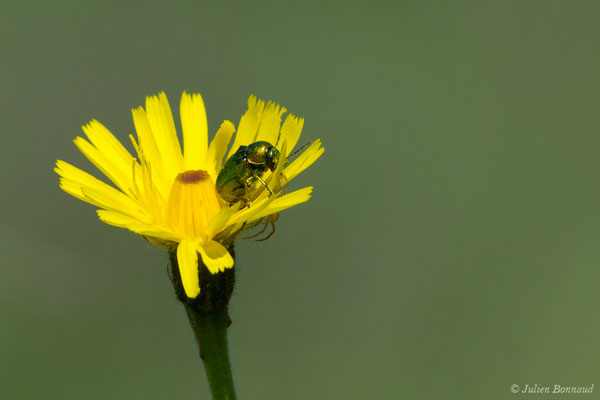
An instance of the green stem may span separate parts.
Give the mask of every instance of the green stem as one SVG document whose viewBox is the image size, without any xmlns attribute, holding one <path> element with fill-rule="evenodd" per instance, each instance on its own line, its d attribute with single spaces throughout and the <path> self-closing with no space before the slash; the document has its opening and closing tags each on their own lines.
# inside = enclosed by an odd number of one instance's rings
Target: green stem
<svg viewBox="0 0 600 400">
<path fill-rule="evenodd" d="M 178 299 L 183 303 L 199 348 L 200 357 L 203 361 L 213 400 L 235 400 L 236 396 L 229 358 L 227 335 L 227 329 L 231 323 L 228 313 L 228 303 L 233 291 L 235 276 L 233 269 L 212 275 L 202 263 L 199 256 L 199 266 L 200 294 L 196 299 L 191 299 L 186 296 L 182 284 L 177 261 L 176 248 L 169 249 L 170 263 L 170 276 Z M 228 251 L 234 256 L 233 247 L 229 246 Z"/>
<path fill-rule="evenodd" d="M 195 310 L 186 303 L 185 308 L 197 341 L 200 351 L 200 356 L 203 362 L 213 398 L 215 400 L 235 400 L 236 398 L 233 380 L 229 358 L 227 335 L 227 328 L 230 323 L 229 318 L 225 310 L 217 311 L 210 314 L 204 314 Z"/>
</svg>

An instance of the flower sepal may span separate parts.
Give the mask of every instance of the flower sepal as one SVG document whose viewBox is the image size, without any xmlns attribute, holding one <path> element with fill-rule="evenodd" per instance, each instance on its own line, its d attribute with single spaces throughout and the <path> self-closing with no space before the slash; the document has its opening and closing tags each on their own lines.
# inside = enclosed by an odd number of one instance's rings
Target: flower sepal
<svg viewBox="0 0 600 400">
<path fill-rule="evenodd" d="M 210 314 L 218 311 L 227 313 L 229 302 L 234 289 L 235 281 L 235 268 L 227 268 L 223 271 L 216 273 L 212 273 L 204 263 L 201 254 L 197 254 L 197 276 L 199 287 L 199 293 L 194 297 L 189 296 L 184 287 L 181 270 L 178 260 L 178 249 L 182 244 L 167 247 L 169 254 L 170 263 L 169 268 L 169 276 L 175 290 L 176 297 L 185 305 L 197 312 L 204 314 Z M 223 246 L 232 259 L 235 257 L 233 244 Z"/>
</svg>

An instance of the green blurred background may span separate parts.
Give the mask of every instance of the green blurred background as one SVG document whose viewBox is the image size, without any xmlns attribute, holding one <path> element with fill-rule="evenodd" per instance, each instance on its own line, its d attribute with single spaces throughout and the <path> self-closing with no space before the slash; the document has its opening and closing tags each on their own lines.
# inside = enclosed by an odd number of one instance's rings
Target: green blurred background
<svg viewBox="0 0 600 400">
<path fill-rule="evenodd" d="M 98 118 L 124 143 L 133 131 L 130 109 L 144 103 L 145 96 L 165 90 L 176 114 L 182 90 L 203 93 L 212 134 L 225 118 L 238 122 L 250 93 L 277 101 L 306 119 L 303 141 L 322 137 L 327 150 L 323 158 L 293 182 L 293 188 L 315 185 L 313 200 L 282 214 L 275 237 L 263 243 L 243 241 L 238 244 L 238 281 L 231 308 L 230 342 L 239 399 L 511 399 L 537 396 L 510 393 L 510 385 L 600 385 L 600 294 L 600 111 L 600 5 L 597 1 L 335 2 L 162 2 L 0 2 L 2 150 L 2 216 L 0 227 L 3 265 L 0 269 L 0 399 L 209 399 L 207 383 L 183 309 L 176 301 L 166 272 L 167 254 L 131 233 L 99 223 L 92 207 L 60 191 L 52 163 L 58 158 L 95 172 L 71 141 L 89 119 Z M 600 398 L 598 386 L 594 393 L 574 398 Z"/>
</svg>

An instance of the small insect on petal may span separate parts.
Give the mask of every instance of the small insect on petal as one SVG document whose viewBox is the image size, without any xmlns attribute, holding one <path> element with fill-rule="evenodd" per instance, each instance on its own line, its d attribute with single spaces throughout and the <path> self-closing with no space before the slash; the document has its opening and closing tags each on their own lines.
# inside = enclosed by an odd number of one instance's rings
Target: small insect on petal
<svg viewBox="0 0 600 400">
<path fill-rule="evenodd" d="M 236 152 L 228 159 L 218 175 L 216 183 L 217 190 L 223 199 L 232 204 L 240 201 L 245 205 L 250 204 L 252 200 L 251 187 L 255 182 L 260 182 L 269 192 L 271 196 L 273 193 L 262 177 L 267 170 L 274 171 L 279 164 L 280 154 L 279 150 L 268 142 L 262 141 L 258 141 L 246 146 L 240 146 Z"/>
</svg>

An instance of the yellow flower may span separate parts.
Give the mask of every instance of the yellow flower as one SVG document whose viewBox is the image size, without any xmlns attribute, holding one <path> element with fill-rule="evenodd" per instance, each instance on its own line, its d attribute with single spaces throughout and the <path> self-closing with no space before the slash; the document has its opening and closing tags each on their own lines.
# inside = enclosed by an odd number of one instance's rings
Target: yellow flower
<svg viewBox="0 0 600 400">
<path fill-rule="evenodd" d="M 230 244 L 244 225 L 309 200 L 312 187 L 308 187 L 286 194 L 281 194 L 281 187 L 311 165 L 324 152 L 320 140 L 316 140 L 292 162 L 286 165 L 287 158 L 299 139 L 304 120 L 289 114 L 281 126 L 281 118 L 287 109 L 271 102 L 266 103 L 251 95 L 248 101 L 248 110 L 241 118 L 233 144 L 227 155 L 227 149 L 236 127 L 229 121 L 224 121 L 209 145 L 206 112 L 200 94 L 191 95 L 184 92 L 181 99 L 180 110 L 183 139 L 183 155 L 176 131 L 171 109 L 164 93 L 146 98 L 146 107 L 132 110 L 137 136 L 129 135 L 138 158 L 133 157 L 113 135 L 100 122 L 93 120 L 82 128 L 88 140 L 77 136 L 73 142 L 82 152 L 117 188 L 107 184 L 64 161 L 57 160 L 55 171 L 60 175 L 60 188 L 71 195 L 100 208 L 97 212 L 100 219 L 107 224 L 129 229 L 158 245 L 177 245 L 177 257 L 184 288 L 188 297 L 196 298 L 200 291 L 198 272 L 198 252 L 209 271 L 214 274 L 233 267 L 234 261 L 224 245 Z M 262 177 L 275 195 L 270 195 L 259 183 L 250 188 L 252 201 L 249 207 L 242 207 L 240 203 L 230 205 L 219 196 L 214 183 L 221 169 L 224 158 L 232 155 L 240 146 L 263 140 L 276 145 L 283 157 L 275 171 L 267 173 Z"/>
</svg>

